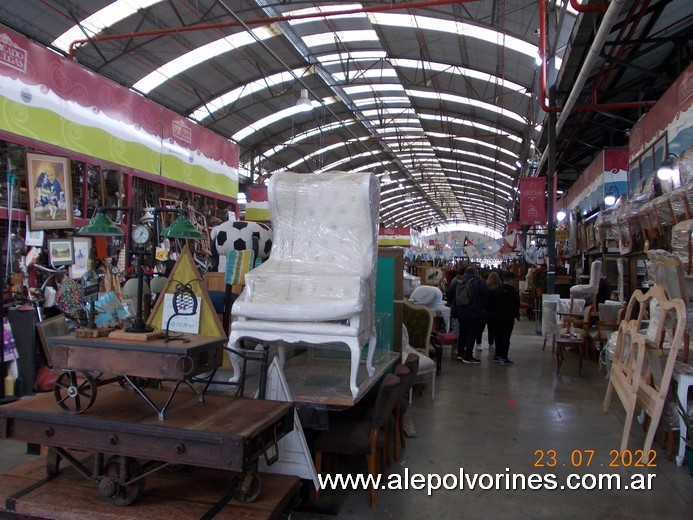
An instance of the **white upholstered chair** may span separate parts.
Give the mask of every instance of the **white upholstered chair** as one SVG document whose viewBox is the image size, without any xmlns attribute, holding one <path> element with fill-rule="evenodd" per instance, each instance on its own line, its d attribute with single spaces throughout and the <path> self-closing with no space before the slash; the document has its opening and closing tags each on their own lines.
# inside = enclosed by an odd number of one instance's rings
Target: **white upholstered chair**
<svg viewBox="0 0 693 520">
<path fill-rule="evenodd" d="M 368 343 L 367 367 L 368 375 L 373 376 L 372 359 L 376 341 L 375 320 L 375 273 L 376 269 L 379 197 L 379 183 L 372 173 L 327 172 L 319 174 L 300 174 L 284 172 L 275 174 L 270 178 L 268 194 L 274 237 L 269 259 L 245 275 L 246 286 L 234 304 L 229 347 L 235 350 L 241 338 L 248 338 L 264 343 L 280 344 L 280 359 L 284 343 L 297 343 L 310 346 L 347 345 L 351 352 L 349 386 L 354 398 L 358 395 L 357 374 L 363 346 Z M 237 362 L 232 354 L 234 378 L 238 378 Z"/>
<path fill-rule="evenodd" d="M 570 298 L 581 298 L 585 299 L 587 303 L 593 302 L 599 290 L 599 281 L 601 276 L 602 266 L 601 260 L 596 260 L 592 262 L 590 276 L 588 284 L 581 284 L 575 285 L 570 288 Z"/>
</svg>

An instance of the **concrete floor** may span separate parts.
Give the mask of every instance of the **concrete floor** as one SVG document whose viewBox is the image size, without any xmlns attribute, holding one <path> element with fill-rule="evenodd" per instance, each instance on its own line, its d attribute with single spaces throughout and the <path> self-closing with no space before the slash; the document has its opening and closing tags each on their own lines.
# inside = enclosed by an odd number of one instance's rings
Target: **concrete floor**
<svg viewBox="0 0 693 520">
<path fill-rule="evenodd" d="M 474 366 L 452 361 L 446 346 L 442 372 L 438 379 L 435 401 L 431 401 L 430 389 L 415 398 L 411 411 L 417 434 L 417 438 L 410 438 L 400 460 L 389 468 L 389 474 L 459 474 L 462 467 L 467 474 L 520 474 L 525 476 L 555 474 L 558 489 L 490 490 L 473 489 L 438 490 L 428 497 L 426 490 L 378 490 L 376 509 L 368 507 L 368 493 L 364 489 L 348 493 L 325 492 L 321 501 L 325 505 L 338 504 L 337 518 L 466 518 L 580 519 L 587 518 L 612 519 L 693 518 L 693 480 L 687 469 L 667 460 L 665 452 L 657 441 L 653 447 L 658 451 L 654 468 L 609 468 L 610 451 L 618 448 L 622 432 L 624 413 L 616 398 L 609 413 L 602 413 L 602 403 L 607 383 L 604 371 L 600 372 L 596 363 L 588 362 L 579 376 L 577 354 L 569 352 L 558 377 L 555 360 L 549 348 L 542 353 L 542 337 L 535 334 L 536 323 L 524 320 L 516 323 L 510 354 L 514 366 L 499 366 L 491 361 L 487 347 L 481 352 L 482 364 Z M 598 475 L 617 472 L 624 481 L 635 474 L 654 475 L 651 490 L 560 490 L 569 473 Z M 0 472 L 34 457 L 25 454 L 26 444 L 0 440 Z M 554 449 L 557 456 L 557 467 L 535 467 L 541 454 Z M 644 433 L 637 423 L 632 429 L 629 449 L 642 448 Z M 291 518 L 302 520 L 336 518 L 324 514 L 294 512 Z M 583 467 L 571 467 L 571 455 L 583 454 Z M 590 467 L 585 467 L 588 450 L 595 452 Z M 366 472 L 364 461 L 360 471 Z"/>
</svg>

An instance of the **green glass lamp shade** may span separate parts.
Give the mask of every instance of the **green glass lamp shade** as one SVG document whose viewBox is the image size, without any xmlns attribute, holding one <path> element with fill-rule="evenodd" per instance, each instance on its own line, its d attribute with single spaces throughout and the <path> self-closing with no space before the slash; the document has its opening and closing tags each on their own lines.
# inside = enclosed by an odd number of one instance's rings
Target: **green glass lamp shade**
<svg viewBox="0 0 693 520">
<path fill-rule="evenodd" d="M 167 228 L 163 230 L 159 235 L 163 237 L 174 238 L 197 239 L 201 239 L 203 237 L 202 233 L 195 229 L 193 225 L 186 215 L 182 214 Z"/>
<path fill-rule="evenodd" d="M 97 212 L 91 219 L 89 223 L 79 229 L 78 234 L 84 236 L 123 236 L 124 234 L 123 230 L 116 226 L 110 218 L 104 212 Z"/>
</svg>

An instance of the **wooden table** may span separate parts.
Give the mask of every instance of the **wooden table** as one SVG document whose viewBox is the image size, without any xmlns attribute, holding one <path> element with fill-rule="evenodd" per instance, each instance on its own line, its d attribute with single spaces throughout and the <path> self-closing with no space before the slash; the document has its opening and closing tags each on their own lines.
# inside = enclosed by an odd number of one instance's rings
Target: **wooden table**
<svg viewBox="0 0 693 520">
<path fill-rule="evenodd" d="M 86 478 L 98 482 L 99 493 L 117 505 L 127 505 L 139 497 L 143 489 L 145 476 L 173 464 L 189 465 L 238 472 L 231 475 L 231 496 L 242 501 L 252 501 L 259 493 L 260 484 L 255 472 L 259 456 L 271 459 L 277 452 L 277 442 L 293 429 L 293 407 L 292 403 L 209 395 L 203 403 L 195 399 L 178 399 L 171 404 L 166 421 L 158 421 L 144 400 L 129 398 L 131 392 L 116 385 L 105 385 L 100 398 L 86 414 L 68 414 L 57 408 L 51 394 L 40 394 L 0 407 L 0 437 L 44 445 L 52 448 L 47 468 L 49 476 L 58 476 L 60 459 L 68 462 Z M 93 471 L 66 450 L 81 450 L 93 453 Z M 152 396 L 161 398 L 165 391 L 153 390 Z"/>
<path fill-rule="evenodd" d="M 97 393 L 97 386 L 116 379 L 123 380 L 156 411 L 160 420 L 164 420 L 164 414 L 180 384 L 185 383 L 192 388 L 191 381 L 194 376 L 213 371 L 221 365 L 223 357 L 223 348 L 228 338 L 182 334 L 182 340 L 166 342 L 162 337 L 144 341 L 108 337 L 100 338 L 79 338 L 72 335 L 56 336 L 48 340 L 52 351 L 53 367 L 64 369 L 56 383 L 54 395 L 59 407 L 70 413 L 83 413 L 93 404 Z M 145 392 L 141 379 L 171 380 L 176 382 L 163 406 L 156 404 Z M 103 374 L 115 374 L 116 378 L 100 381 L 96 380 Z"/>
</svg>

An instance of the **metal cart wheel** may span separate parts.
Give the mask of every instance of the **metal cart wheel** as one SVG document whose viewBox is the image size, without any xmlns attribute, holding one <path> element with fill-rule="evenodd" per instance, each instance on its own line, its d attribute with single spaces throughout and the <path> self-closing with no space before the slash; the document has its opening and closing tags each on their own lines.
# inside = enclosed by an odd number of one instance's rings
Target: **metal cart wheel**
<svg viewBox="0 0 693 520">
<path fill-rule="evenodd" d="M 58 406 L 69 413 L 78 414 L 82 413 L 88 409 L 93 403 L 96 397 L 97 389 L 97 385 L 96 381 L 88 372 L 82 371 L 65 370 L 59 375 L 54 386 L 54 395 Z"/>
<path fill-rule="evenodd" d="M 141 494 L 144 488 L 145 481 L 142 468 L 135 458 L 122 456 L 111 456 L 105 464 L 103 475 L 99 483 L 99 494 L 117 506 L 126 506 L 132 504 Z"/>
<path fill-rule="evenodd" d="M 262 484 L 260 475 L 254 471 L 240 473 L 232 477 L 230 484 L 233 497 L 240 502 L 245 503 L 249 503 L 255 501 L 260 494 Z"/>
</svg>

